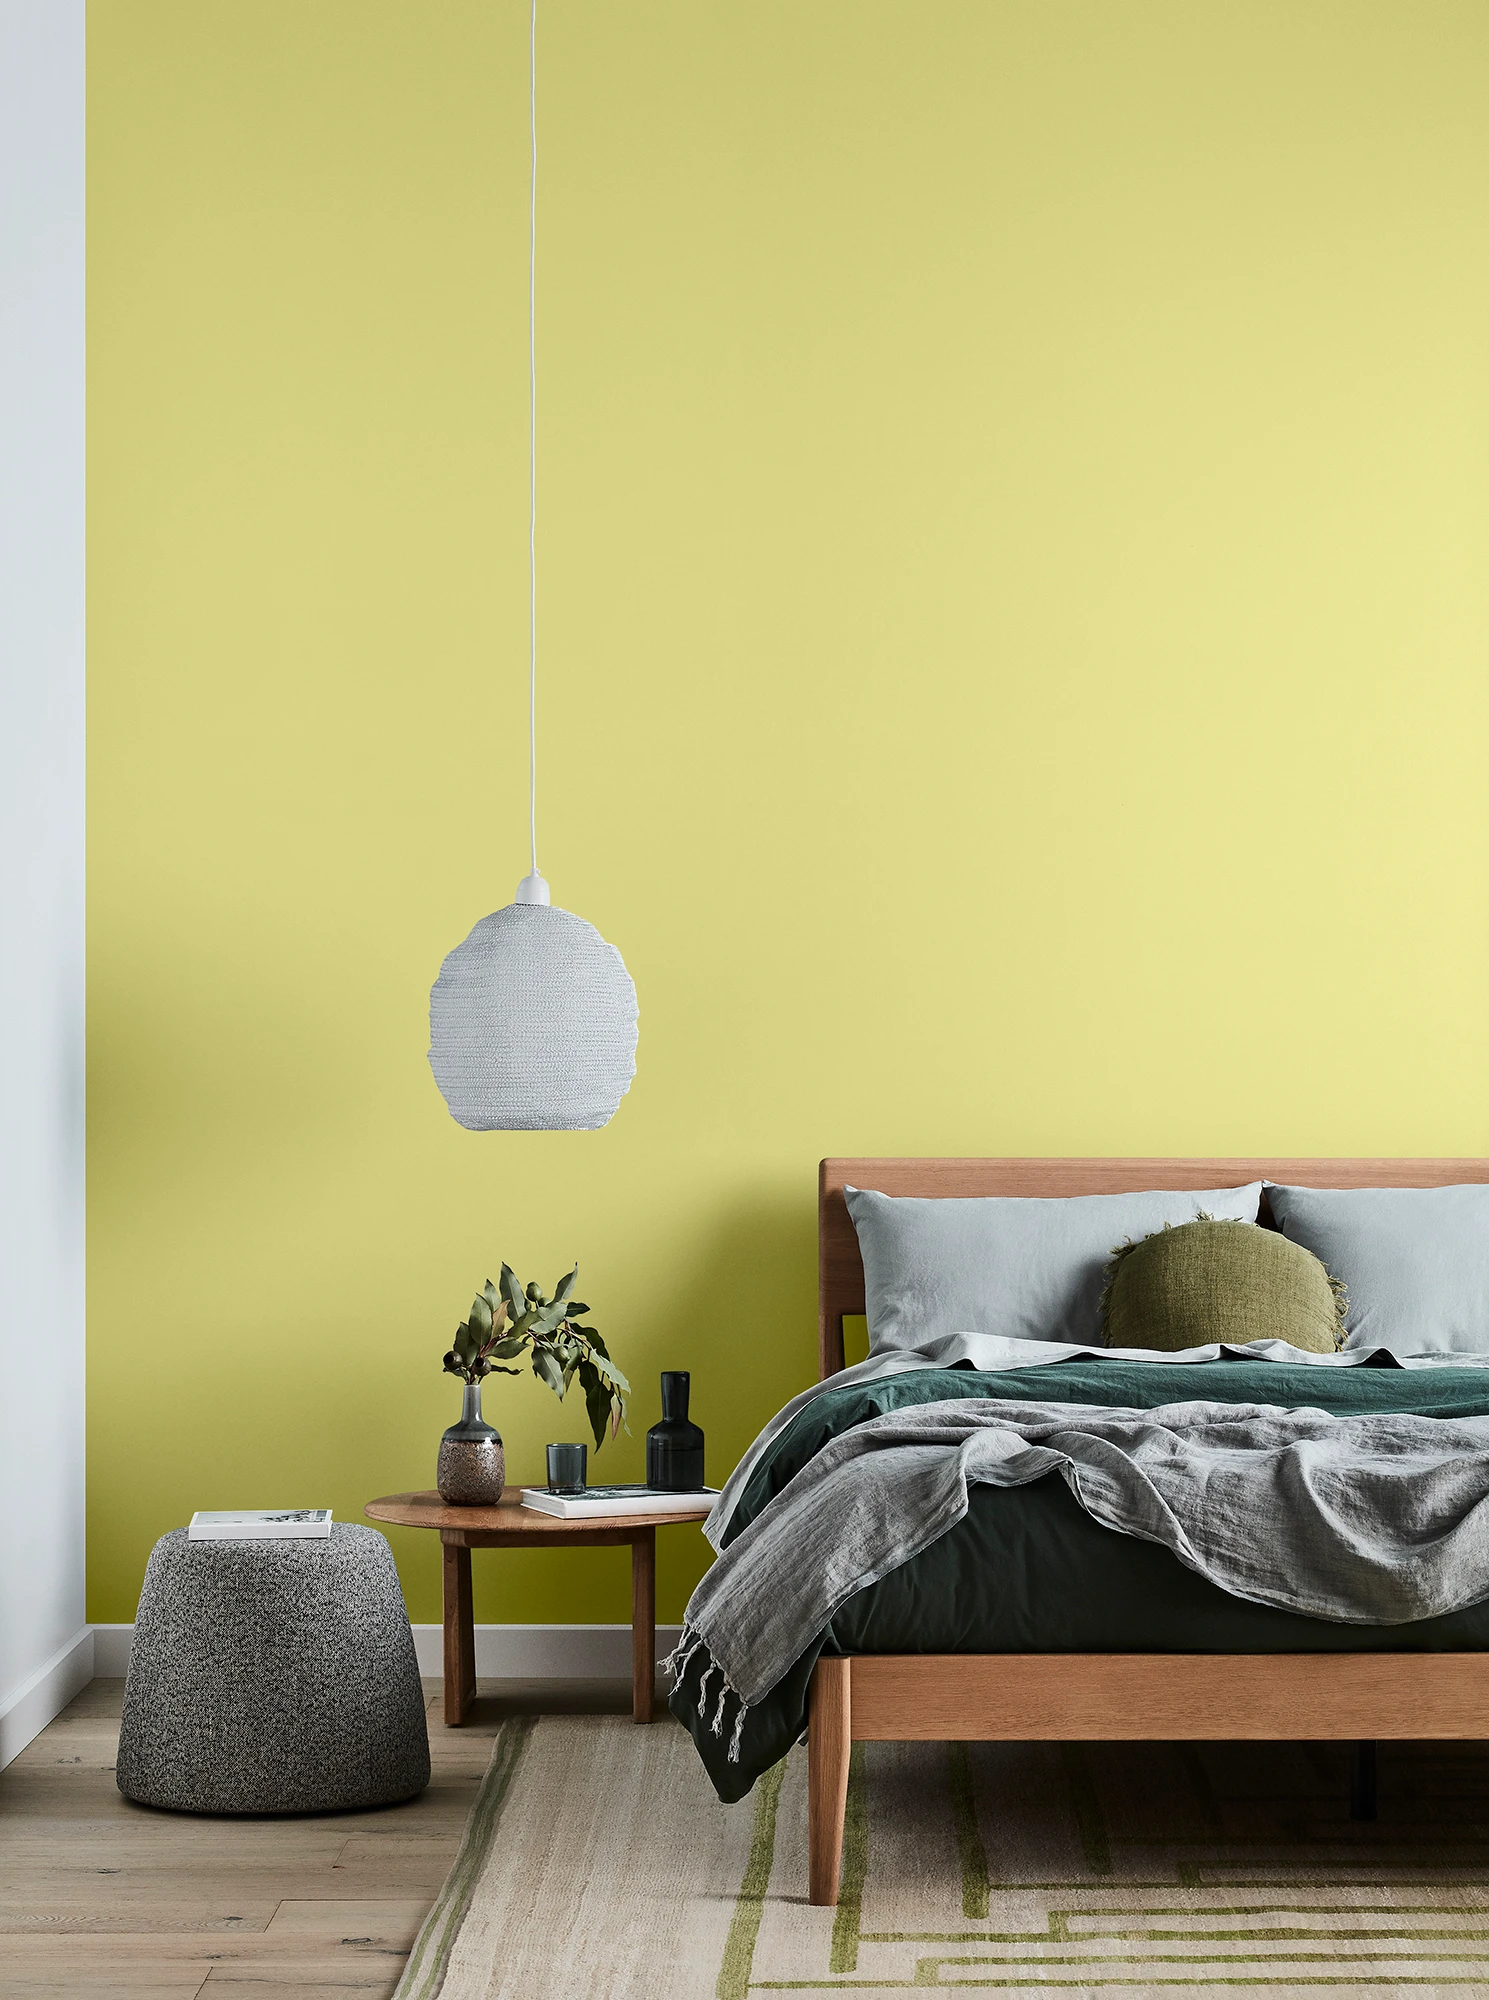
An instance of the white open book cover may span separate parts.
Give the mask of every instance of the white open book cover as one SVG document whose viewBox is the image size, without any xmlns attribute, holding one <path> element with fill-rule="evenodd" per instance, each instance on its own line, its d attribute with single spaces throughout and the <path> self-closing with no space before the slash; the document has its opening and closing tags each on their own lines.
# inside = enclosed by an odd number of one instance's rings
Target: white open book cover
<svg viewBox="0 0 1489 2000">
<path fill-rule="evenodd" d="M 689 1492 L 676 1492 L 625 1484 L 604 1486 L 590 1485 L 582 1493 L 555 1493 L 543 1487 L 521 1489 L 522 1506 L 564 1518 L 709 1512 L 718 1497 L 718 1489 L 704 1488 Z"/>
<path fill-rule="evenodd" d="M 187 1532 L 190 1540 L 322 1539 L 330 1537 L 331 1509 L 197 1511 L 193 1515 Z"/>
</svg>

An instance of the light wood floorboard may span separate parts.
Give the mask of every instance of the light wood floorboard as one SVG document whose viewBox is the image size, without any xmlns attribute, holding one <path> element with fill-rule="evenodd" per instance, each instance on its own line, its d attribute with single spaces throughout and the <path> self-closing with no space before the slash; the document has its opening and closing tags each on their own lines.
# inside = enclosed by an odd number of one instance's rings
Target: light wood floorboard
<svg viewBox="0 0 1489 2000">
<path fill-rule="evenodd" d="M 0 1989 L 8 2000 L 187 2000 L 238 1988 L 248 2000 L 386 1999 L 396 1985 L 413 1938 L 455 1855 L 498 1725 L 512 1712 L 629 1713 L 630 1682 L 481 1682 L 470 1722 L 458 1731 L 443 1728 L 439 1683 L 425 1683 L 434 1775 L 420 1799 L 378 1811 L 290 1818 L 222 1819 L 166 1813 L 134 1805 L 117 1792 L 114 1770 L 123 1682 L 97 1679 L 0 1776 Z"/>
</svg>

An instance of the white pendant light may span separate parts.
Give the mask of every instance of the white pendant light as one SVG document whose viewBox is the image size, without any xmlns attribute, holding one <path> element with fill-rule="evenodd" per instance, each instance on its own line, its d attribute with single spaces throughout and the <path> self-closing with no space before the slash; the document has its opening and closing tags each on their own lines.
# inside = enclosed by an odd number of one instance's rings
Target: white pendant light
<svg viewBox="0 0 1489 2000">
<path fill-rule="evenodd" d="M 536 843 L 536 382 L 535 309 L 536 211 L 536 0 L 532 0 L 530 23 L 530 117 L 531 163 L 529 307 L 530 357 L 530 872 L 518 886 L 515 902 L 482 919 L 445 959 L 430 997 L 430 1067 L 453 1118 L 471 1130 L 593 1130 L 609 1122 L 634 1077 L 638 1014 L 635 990 L 618 950 L 582 919 L 550 904 L 549 886 L 538 869 Z"/>
</svg>

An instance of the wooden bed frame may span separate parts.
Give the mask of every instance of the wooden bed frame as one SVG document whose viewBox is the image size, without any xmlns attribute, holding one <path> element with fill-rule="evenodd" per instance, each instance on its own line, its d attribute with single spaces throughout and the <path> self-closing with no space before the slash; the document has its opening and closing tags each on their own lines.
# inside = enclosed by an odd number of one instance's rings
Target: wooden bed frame
<svg viewBox="0 0 1489 2000">
<path fill-rule="evenodd" d="M 838 1901 L 850 1749 L 855 1740 L 1286 1740 L 1475 1739 L 1489 1734 L 1489 1653 L 1269 1654 L 1266 1674 L 1255 1673 L 1255 1656 L 1156 1652 L 1132 1654 L 902 1654 L 820 1658 L 811 1683 L 809 1714 L 809 1894 L 814 1906 Z M 1216 1189 L 1261 1180 L 1318 1187 L 1427 1186 L 1489 1182 L 1489 1160 L 1024 1159 L 827 1159 L 819 1177 L 819 1363 L 824 1380 L 844 1367 L 843 1316 L 865 1313 L 865 1283 L 858 1242 L 842 1193 L 846 1185 L 918 1197 L 1065 1196 L 1159 1189 Z"/>
</svg>

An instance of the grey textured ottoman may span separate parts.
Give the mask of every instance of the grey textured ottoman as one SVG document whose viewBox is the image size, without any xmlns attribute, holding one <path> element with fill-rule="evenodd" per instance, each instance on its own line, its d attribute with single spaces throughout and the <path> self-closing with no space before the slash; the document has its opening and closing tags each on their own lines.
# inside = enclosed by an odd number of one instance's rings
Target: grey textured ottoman
<svg viewBox="0 0 1489 2000">
<path fill-rule="evenodd" d="M 117 1766 L 119 1791 L 142 1804 L 203 1813 L 307 1813 L 387 1804 L 414 1796 L 429 1783 L 430 1763 L 424 1703 L 410 1628 L 391 1551 L 384 1537 L 362 1526 L 333 1524 L 329 1539 L 192 1543 L 183 1528 L 163 1536 L 151 1553 L 141 1596 L 124 1700 Z"/>
</svg>

